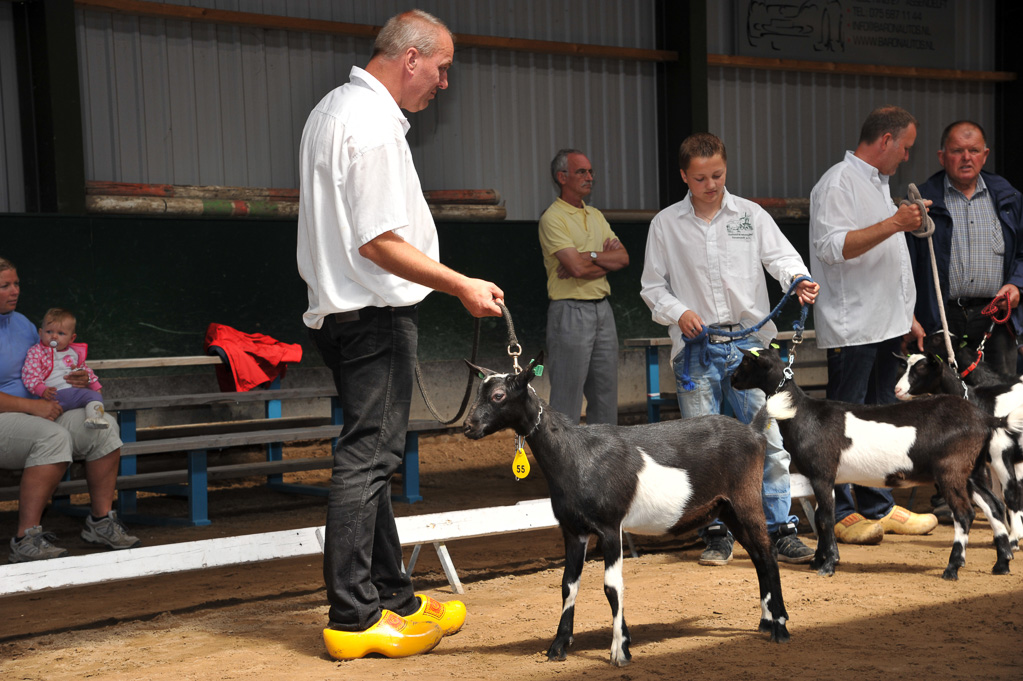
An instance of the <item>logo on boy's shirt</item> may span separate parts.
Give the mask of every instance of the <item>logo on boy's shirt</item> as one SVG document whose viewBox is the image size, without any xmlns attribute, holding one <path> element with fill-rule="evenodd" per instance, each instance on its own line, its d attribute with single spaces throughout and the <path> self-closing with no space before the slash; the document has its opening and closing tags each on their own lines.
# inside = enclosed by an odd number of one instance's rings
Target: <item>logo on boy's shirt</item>
<svg viewBox="0 0 1023 681">
<path fill-rule="evenodd" d="M 731 221 L 726 224 L 726 233 L 734 240 L 751 241 L 754 229 L 750 217 L 750 213 L 745 213 L 736 220 Z"/>
</svg>

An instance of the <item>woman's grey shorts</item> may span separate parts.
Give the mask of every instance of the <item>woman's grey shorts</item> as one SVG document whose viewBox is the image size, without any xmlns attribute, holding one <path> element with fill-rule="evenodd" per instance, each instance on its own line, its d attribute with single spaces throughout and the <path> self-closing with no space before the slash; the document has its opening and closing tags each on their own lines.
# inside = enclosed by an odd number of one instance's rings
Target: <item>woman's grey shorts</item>
<svg viewBox="0 0 1023 681">
<path fill-rule="evenodd" d="M 111 425 L 106 429 L 91 429 L 85 427 L 85 409 L 74 409 L 64 413 L 55 421 L 21 413 L 0 413 L 0 468 L 18 470 L 39 465 L 59 463 L 70 463 L 72 459 L 90 461 L 100 459 L 121 447 L 122 443 L 116 421 L 108 414 L 103 416 Z"/>
</svg>

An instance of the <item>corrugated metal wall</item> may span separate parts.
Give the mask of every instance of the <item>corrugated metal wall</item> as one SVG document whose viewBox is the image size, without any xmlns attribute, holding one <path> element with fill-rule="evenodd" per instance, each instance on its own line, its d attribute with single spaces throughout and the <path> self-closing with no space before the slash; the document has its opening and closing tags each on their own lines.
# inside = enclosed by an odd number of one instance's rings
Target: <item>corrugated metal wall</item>
<svg viewBox="0 0 1023 681">
<path fill-rule="evenodd" d="M 25 211 L 21 136 L 19 107 L 17 93 L 17 78 L 12 17 L 12 7 L 10 3 L 0 2 L 0 212 L 21 212 Z"/>
<path fill-rule="evenodd" d="M 369 40 L 164 20 L 78 9 L 78 25 L 87 179 L 155 183 L 297 187 L 296 150 L 307 113 L 326 92 L 346 81 L 351 65 L 365 66 L 372 46 Z M 423 112 L 411 116 L 410 141 L 425 188 L 496 188 L 504 195 L 510 219 L 535 219 L 554 197 L 548 166 L 557 148 L 574 145 L 588 153 L 599 176 L 593 204 L 605 208 L 657 208 L 655 66 L 649 63 L 465 49 L 457 52 L 449 87 Z M 532 2 L 507 0 L 468 3 L 449 0 L 417 3 L 446 22 L 454 32 L 654 49 L 654 0 Z M 247 2 L 177 2 L 194 6 L 378 25 L 408 5 L 402 2 L 252 0 Z"/>
<path fill-rule="evenodd" d="M 729 151 L 729 190 L 749 197 L 807 197 L 821 174 L 843 158 L 845 150 L 855 148 L 863 120 L 872 109 L 887 104 L 902 106 L 920 121 L 916 146 L 893 180 L 893 193 L 903 194 L 906 183 L 922 182 L 939 168 L 936 152 L 941 132 L 948 123 L 961 118 L 975 119 L 992 134 L 995 117 L 994 85 L 969 82 L 777 72 L 744 68 L 710 67 L 708 73 L 710 131 L 722 137 Z M 983 37 L 994 35 L 994 3 L 990 0 L 955 3 L 957 31 L 956 69 L 990 70 L 994 69 L 994 42 Z M 736 16 L 737 2 L 708 2 L 708 51 L 713 54 L 734 54 L 736 26 L 745 20 Z M 995 158 L 992 154 L 987 167 L 993 169 Z"/>
<path fill-rule="evenodd" d="M 318 98 L 346 80 L 350 66 L 367 62 L 371 43 L 367 40 L 146 18 L 78 9 L 77 20 L 87 179 L 135 182 L 290 187 L 297 186 L 296 151 L 304 119 Z M 648 63 L 548 56 L 466 48 L 457 52 L 450 89 L 412 119 L 410 138 L 426 188 L 496 188 L 505 196 L 510 219 L 535 219 L 554 196 L 547 172 L 550 156 L 561 146 L 577 146 L 589 154 L 599 175 L 593 203 L 602 208 L 657 209 L 657 151 L 655 65 Z M 806 197 L 818 177 L 854 145 L 862 119 L 873 107 L 890 102 L 906 107 L 922 121 L 917 146 L 895 179 L 896 189 L 929 176 L 938 167 L 935 152 L 941 129 L 954 118 L 971 117 L 994 130 L 994 86 L 976 83 L 809 74 L 715 67 L 709 68 L 710 126 L 729 146 L 729 188 L 745 196 Z M 425 0 L 418 5 L 444 19 L 455 32 L 645 48 L 655 48 L 654 1 L 522 0 Z M 10 3 L 0 2 L 0 211 L 24 211 L 24 182 Z M 178 4 L 378 25 L 407 5 L 396 1 L 262 0 L 176 0 Z M 994 0 L 955 3 L 958 37 L 955 47 L 957 69 L 993 69 Z M 727 55 L 734 50 L 737 0 L 708 1 L 708 51 Z"/>
</svg>

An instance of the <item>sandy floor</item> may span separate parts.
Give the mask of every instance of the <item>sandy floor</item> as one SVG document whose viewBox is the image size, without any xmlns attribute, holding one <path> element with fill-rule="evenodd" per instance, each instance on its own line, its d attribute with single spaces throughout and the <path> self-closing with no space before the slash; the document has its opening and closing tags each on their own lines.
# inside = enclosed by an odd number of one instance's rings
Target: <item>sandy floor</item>
<svg viewBox="0 0 1023 681">
<path fill-rule="evenodd" d="M 554 635 L 560 611 L 561 537 L 555 530 L 455 542 L 448 546 L 466 589 L 467 626 L 426 656 L 396 660 L 378 658 L 339 663 L 325 655 L 320 634 L 327 613 L 319 560 L 305 558 L 174 575 L 0 599 L 0 679 L 482 679 L 701 679 L 987 679 L 1023 679 L 1023 567 L 1014 564 L 1011 576 L 991 576 L 994 555 L 987 523 L 980 519 L 958 583 L 940 580 L 952 540 L 952 528 L 941 527 L 925 538 L 888 536 L 879 547 L 842 547 L 842 563 L 834 578 L 822 578 L 801 566 L 781 566 L 792 642 L 774 645 L 756 630 L 760 612 L 753 566 L 740 549 L 729 567 L 699 567 L 699 547 L 688 540 L 640 540 L 641 557 L 625 561 L 626 614 L 632 636 L 633 665 L 620 670 L 609 665 L 610 612 L 602 591 L 602 563 L 588 562 L 577 607 L 575 644 L 566 663 L 547 663 L 544 652 Z M 525 482 L 515 482 L 510 471 L 513 447 L 510 437 L 496 436 L 474 443 L 454 435 L 429 438 L 422 445 L 424 503 L 395 507 L 400 515 L 505 504 L 547 495 L 537 467 Z M 252 485 L 234 484 L 211 494 L 212 526 L 205 528 L 132 528 L 148 545 L 317 525 L 324 519 L 323 499 L 270 493 Z M 418 587 L 443 600 L 453 597 L 432 550 L 424 547 L 415 575 Z M 51 514 L 43 521 L 75 554 L 91 551 L 77 536 L 80 521 Z M 143 511 L 180 513 L 182 502 L 155 497 L 142 501 Z M 0 505 L 0 526 L 7 535 L 14 524 L 14 507 Z M 326 472 L 303 474 L 303 482 L 325 482 Z M 918 510 L 924 510 L 929 489 L 918 495 Z"/>
</svg>

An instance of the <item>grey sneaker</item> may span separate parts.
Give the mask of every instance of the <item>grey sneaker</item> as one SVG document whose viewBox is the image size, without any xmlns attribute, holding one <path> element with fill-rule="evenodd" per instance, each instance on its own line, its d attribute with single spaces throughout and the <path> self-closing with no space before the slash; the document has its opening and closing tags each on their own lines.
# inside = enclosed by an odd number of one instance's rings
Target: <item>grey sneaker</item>
<svg viewBox="0 0 1023 681">
<path fill-rule="evenodd" d="M 86 527 L 81 533 L 82 539 L 89 543 L 100 544 L 112 549 L 126 549 L 136 547 L 141 543 L 139 539 L 128 534 L 127 529 L 121 521 L 117 518 L 116 511 L 110 511 L 108 515 L 98 521 L 93 521 L 92 516 L 86 517 Z"/>
<path fill-rule="evenodd" d="M 42 527 L 37 525 L 25 531 L 25 535 L 21 540 L 11 539 L 10 546 L 9 563 L 17 563 L 62 557 L 68 554 L 68 550 L 52 545 L 57 537 L 52 533 L 43 531 Z"/>
<path fill-rule="evenodd" d="M 725 566 L 732 560 L 734 539 L 724 525 L 715 525 L 707 528 L 704 534 L 704 539 L 707 545 L 698 561 L 700 565 L 715 566 Z"/>
<path fill-rule="evenodd" d="M 769 535 L 771 542 L 777 549 L 777 560 L 783 562 L 797 564 L 809 563 L 813 558 L 814 550 L 806 546 L 796 535 L 796 529 L 794 523 L 788 523 Z"/>
</svg>

